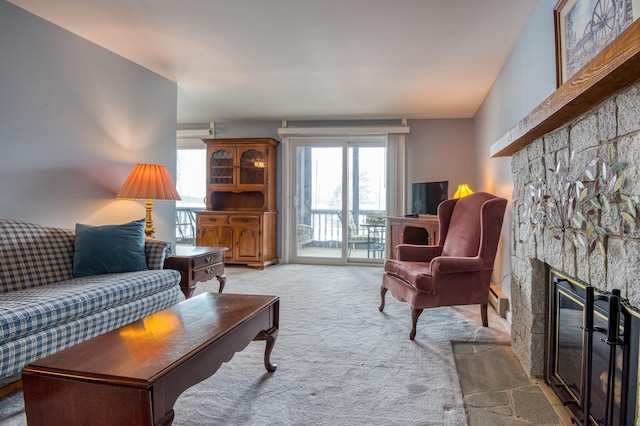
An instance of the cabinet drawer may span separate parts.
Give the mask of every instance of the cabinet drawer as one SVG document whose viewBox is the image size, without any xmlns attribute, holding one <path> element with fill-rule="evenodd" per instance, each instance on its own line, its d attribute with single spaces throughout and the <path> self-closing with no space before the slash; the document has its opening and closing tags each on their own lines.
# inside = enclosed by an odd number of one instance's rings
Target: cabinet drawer
<svg viewBox="0 0 640 426">
<path fill-rule="evenodd" d="M 205 267 L 201 269 L 194 269 L 192 273 L 193 275 L 193 280 L 201 282 L 206 281 L 213 279 L 217 276 L 224 274 L 224 263 L 218 263 Z"/>
<path fill-rule="evenodd" d="M 258 225 L 260 222 L 260 216 L 231 216 L 230 219 L 230 224 L 235 225 Z"/>
<path fill-rule="evenodd" d="M 224 214 L 208 214 L 206 215 L 202 215 L 198 216 L 198 225 L 204 226 L 213 224 L 217 224 L 221 225 L 228 224 L 229 216 Z"/>
<path fill-rule="evenodd" d="M 223 251 L 218 253 L 208 254 L 208 255 L 197 257 L 194 261 L 193 270 L 197 270 L 201 268 L 204 268 L 218 264 L 223 262 Z"/>
</svg>

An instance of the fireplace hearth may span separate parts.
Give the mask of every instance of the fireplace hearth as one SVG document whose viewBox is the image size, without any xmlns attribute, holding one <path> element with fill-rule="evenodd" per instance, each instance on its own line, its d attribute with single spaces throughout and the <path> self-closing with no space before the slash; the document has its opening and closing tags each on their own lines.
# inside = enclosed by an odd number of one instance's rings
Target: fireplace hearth
<svg viewBox="0 0 640 426">
<path fill-rule="evenodd" d="M 546 379 L 564 404 L 572 411 L 574 423 L 582 425 L 637 425 L 638 407 L 638 381 L 640 312 L 621 297 L 619 291 L 604 292 L 578 280 L 551 269 L 549 274 L 550 296 L 550 311 Z"/>
</svg>

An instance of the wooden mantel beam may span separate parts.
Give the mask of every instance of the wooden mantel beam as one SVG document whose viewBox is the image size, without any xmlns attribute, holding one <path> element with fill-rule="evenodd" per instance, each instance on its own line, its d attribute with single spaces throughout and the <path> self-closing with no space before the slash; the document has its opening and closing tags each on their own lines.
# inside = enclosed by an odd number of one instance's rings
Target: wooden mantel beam
<svg viewBox="0 0 640 426">
<path fill-rule="evenodd" d="M 597 55 L 495 143 L 490 148 L 490 157 L 502 157 L 511 156 L 538 138 L 558 128 L 588 111 L 616 92 L 640 80 L 640 19 L 635 21 Z"/>
</svg>

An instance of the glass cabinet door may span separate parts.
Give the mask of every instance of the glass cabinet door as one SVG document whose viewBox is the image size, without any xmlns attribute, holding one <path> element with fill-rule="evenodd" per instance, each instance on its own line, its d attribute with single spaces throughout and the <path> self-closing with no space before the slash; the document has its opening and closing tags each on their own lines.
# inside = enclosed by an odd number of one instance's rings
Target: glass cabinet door
<svg viewBox="0 0 640 426">
<path fill-rule="evenodd" d="M 210 164 L 210 184 L 226 184 L 233 185 L 234 157 L 233 153 L 227 150 L 221 149 L 213 152 L 209 160 Z"/>
<path fill-rule="evenodd" d="M 261 150 L 252 148 L 244 151 L 240 154 L 239 175 L 239 185 L 265 185 L 267 178 L 267 171 L 266 166 L 267 162 L 266 153 Z"/>
</svg>

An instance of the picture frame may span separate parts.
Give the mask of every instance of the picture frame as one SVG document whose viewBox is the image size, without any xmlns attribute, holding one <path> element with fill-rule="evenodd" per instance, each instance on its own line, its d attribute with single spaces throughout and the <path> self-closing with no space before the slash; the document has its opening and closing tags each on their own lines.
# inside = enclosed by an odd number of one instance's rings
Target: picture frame
<svg viewBox="0 0 640 426">
<path fill-rule="evenodd" d="M 613 40 L 640 15 L 640 0 L 559 0 L 554 9 L 555 42 L 556 58 L 556 78 L 558 88 L 601 51 L 608 44 Z"/>
</svg>

